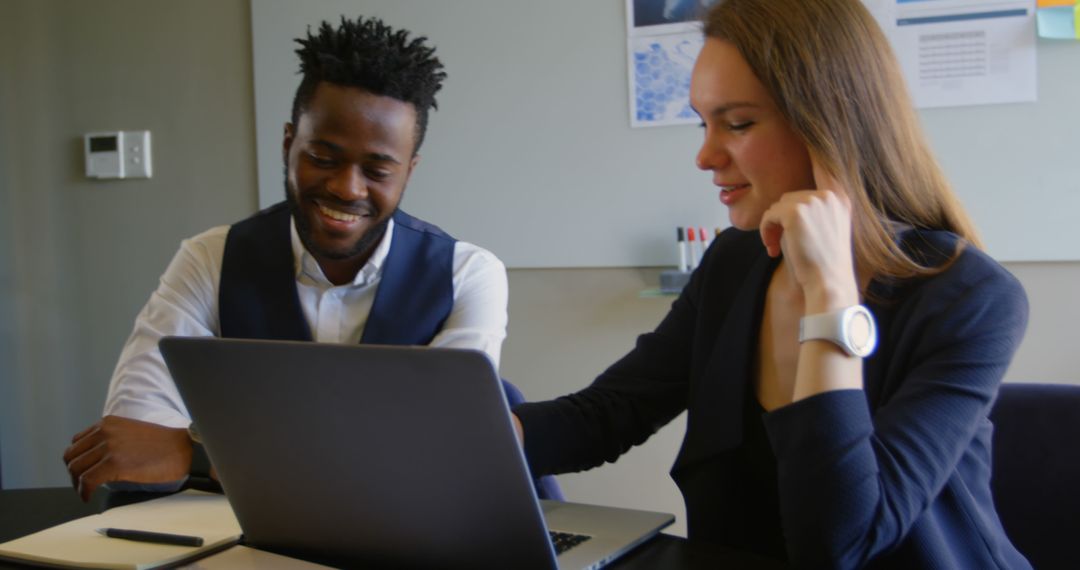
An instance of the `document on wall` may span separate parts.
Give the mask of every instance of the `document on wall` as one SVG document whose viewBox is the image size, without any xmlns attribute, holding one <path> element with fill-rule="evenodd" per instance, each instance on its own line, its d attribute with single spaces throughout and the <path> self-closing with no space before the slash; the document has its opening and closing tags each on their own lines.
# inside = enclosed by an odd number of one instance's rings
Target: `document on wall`
<svg viewBox="0 0 1080 570">
<path fill-rule="evenodd" d="M 1037 96 L 1035 0 L 863 0 L 888 36 L 899 61 L 916 106 L 921 108 L 1035 101 Z"/>
<path fill-rule="evenodd" d="M 0 559 L 65 568 L 149 569 L 173 565 L 205 556 L 236 544 L 242 535 L 239 524 L 224 495 L 191 490 L 159 499 L 109 509 L 103 513 L 74 520 L 0 545 Z M 98 528 L 120 528 L 203 537 L 203 546 L 198 547 L 170 545 L 111 538 L 98 534 Z"/>
<path fill-rule="evenodd" d="M 695 61 L 704 43 L 699 19 L 717 0 L 626 0 L 630 119 L 631 127 L 659 126 L 701 123 L 701 119 L 690 105 L 689 98 L 690 80 Z"/>
</svg>

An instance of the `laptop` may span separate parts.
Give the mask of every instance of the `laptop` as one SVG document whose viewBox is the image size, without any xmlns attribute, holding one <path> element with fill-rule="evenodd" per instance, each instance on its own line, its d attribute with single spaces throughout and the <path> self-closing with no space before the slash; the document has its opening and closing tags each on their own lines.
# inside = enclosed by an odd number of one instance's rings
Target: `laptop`
<svg viewBox="0 0 1080 570">
<path fill-rule="evenodd" d="M 643 542 L 674 521 L 672 514 L 538 500 L 514 431 L 499 378 L 485 354 L 471 350 L 280 341 L 168 337 L 159 347 L 192 417 L 249 546 L 340 567 L 543 569 L 599 568 Z M 559 542 L 577 543 L 557 555 L 550 532 L 561 533 Z"/>
</svg>

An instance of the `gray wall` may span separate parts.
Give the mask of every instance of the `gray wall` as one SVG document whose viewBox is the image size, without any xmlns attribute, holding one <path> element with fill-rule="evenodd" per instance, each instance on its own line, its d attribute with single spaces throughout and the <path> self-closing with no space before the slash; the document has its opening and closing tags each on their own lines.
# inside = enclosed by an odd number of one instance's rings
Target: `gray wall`
<svg viewBox="0 0 1080 570">
<path fill-rule="evenodd" d="M 4 354 L 15 355 L 1 362 L 0 424 L 5 486 L 28 486 L 66 483 L 60 455 L 71 435 L 98 417 L 108 379 L 135 315 L 183 237 L 244 215 L 255 208 L 252 94 L 248 2 L 241 0 L 97 0 L 85 3 L 56 0 L 0 0 L 0 76 L 3 80 L 2 115 L 4 208 L 0 217 L 4 297 Z M 154 177 L 149 180 L 91 181 L 83 177 L 82 134 L 93 131 L 150 129 L 153 139 Z"/>
<path fill-rule="evenodd" d="M 25 487 L 68 484 L 59 458 L 71 435 L 98 417 L 111 370 L 134 317 L 182 238 L 253 211 L 257 199 L 248 7 L 244 0 L 96 0 L 88 3 L 59 0 L 0 0 L 0 431 L 4 486 Z M 639 291 L 656 286 L 657 268 L 510 270 L 510 327 L 501 370 L 535 400 L 578 389 L 632 346 L 635 335 L 656 325 L 666 310 L 671 298 L 639 298 Z M 1023 283 L 1032 301 L 1032 325 L 1007 379 L 1080 383 L 1080 361 L 1071 332 L 1080 318 L 1080 299 L 1073 293 L 1080 280 L 1080 263 L 1007 263 Z M 560 477 L 571 500 L 657 508 L 682 514 L 681 498 L 667 475 L 682 436 L 681 418 L 615 464 L 585 473 Z M 155 177 L 149 180 L 91 182 L 82 177 L 80 138 L 83 132 L 110 129 L 150 129 L 153 133 Z"/>
<path fill-rule="evenodd" d="M 10 81 L 5 71 L 9 69 L 12 52 L 8 43 L 9 27 L 2 17 L 6 14 L 5 5 L 0 2 L 0 405 L 13 399 L 9 389 L 14 383 L 15 372 L 14 367 L 14 301 L 15 297 L 14 280 L 14 271 L 12 259 L 11 208 L 9 196 L 10 181 L 8 161 L 12 152 L 9 147 L 8 129 L 1 127 L 8 124 L 7 111 L 12 90 Z M 0 489 L 3 485 L 3 459 L 4 408 L 0 407 Z"/>
</svg>

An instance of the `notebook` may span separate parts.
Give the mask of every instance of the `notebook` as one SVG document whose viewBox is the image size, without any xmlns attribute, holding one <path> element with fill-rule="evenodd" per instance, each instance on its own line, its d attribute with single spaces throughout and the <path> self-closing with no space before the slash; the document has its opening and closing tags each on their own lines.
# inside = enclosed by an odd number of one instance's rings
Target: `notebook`
<svg viewBox="0 0 1080 570">
<path fill-rule="evenodd" d="M 30 535 L 0 544 L 0 559 L 67 568 L 99 568 L 141 570 L 170 566 L 203 557 L 234 545 L 240 538 L 241 530 L 226 499 L 220 495 L 189 490 L 182 493 L 145 502 L 112 508 L 102 513 L 73 520 Z M 197 536 L 205 540 L 201 547 L 178 546 L 109 538 L 95 531 L 101 528 L 125 528 Z"/>
<path fill-rule="evenodd" d="M 201 436 L 249 546 L 334 566 L 499 569 L 599 568 L 649 538 L 674 521 L 672 514 L 538 500 L 513 429 L 501 384 L 487 356 L 477 351 L 429 348 L 277 341 L 174 337 L 161 340 L 160 349 Z M 557 557 L 548 530 L 587 537 Z"/>
</svg>

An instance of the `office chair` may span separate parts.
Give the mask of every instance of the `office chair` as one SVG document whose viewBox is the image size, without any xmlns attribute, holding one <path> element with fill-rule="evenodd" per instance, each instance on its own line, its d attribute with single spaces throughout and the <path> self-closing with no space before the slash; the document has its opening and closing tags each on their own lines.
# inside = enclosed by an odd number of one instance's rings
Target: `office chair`
<svg viewBox="0 0 1080 570">
<path fill-rule="evenodd" d="M 561 501 L 566 501 L 560 487 L 555 477 L 550 474 L 534 479 L 534 484 L 538 498 Z M 526 399 L 521 391 L 515 386 L 506 380 L 502 378 L 502 384 L 509 406 L 512 408 L 516 405 L 526 402 Z"/>
<path fill-rule="evenodd" d="M 1080 386 L 1053 384 L 1010 384 L 1002 385 L 990 416 L 994 426 L 991 488 L 997 510 L 1007 535 L 1036 569 L 1077 568 L 1080 555 L 1075 543 L 1080 537 L 1080 410 Z"/>
</svg>

